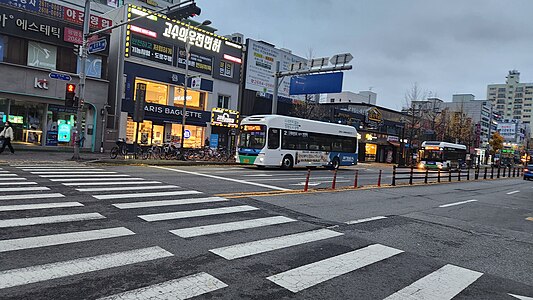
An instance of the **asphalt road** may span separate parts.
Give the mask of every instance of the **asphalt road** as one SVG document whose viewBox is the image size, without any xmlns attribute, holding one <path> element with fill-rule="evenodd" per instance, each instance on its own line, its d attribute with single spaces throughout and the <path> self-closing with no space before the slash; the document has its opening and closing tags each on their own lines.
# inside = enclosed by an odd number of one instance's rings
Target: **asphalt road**
<svg viewBox="0 0 533 300">
<path fill-rule="evenodd" d="M 514 179 L 335 192 L 321 192 L 301 194 L 265 195 L 251 193 L 297 189 L 305 171 L 262 170 L 231 167 L 183 167 L 89 166 L 61 163 L 41 165 L 34 163 L 26 166 L 1 166 L 0 175 L 0 299 L 97 299 L 110 296 L 114 299 L 277 299 L 455 299 L 530 299 L 533 295 L 533 183 Z M 371 185 L 379 169 L 362 167 L 359 180 L 362 185 Z M 337 178 L 352 183 L 354 170 L 340 170 Z M 314 170 L 313 177 L 332 177 L 329 170 Z M 232 197 L 242 192 L 250 192 L 246 197 Z"/>
</svg>

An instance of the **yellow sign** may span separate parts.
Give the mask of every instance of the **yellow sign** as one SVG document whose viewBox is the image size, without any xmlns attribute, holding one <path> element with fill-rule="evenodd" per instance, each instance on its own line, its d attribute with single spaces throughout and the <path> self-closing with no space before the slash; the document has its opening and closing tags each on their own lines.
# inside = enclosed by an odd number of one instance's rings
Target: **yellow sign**
<svg viewBox="0 0 533 300">
<path fill-rule="evenodd" d="M 373 121 L 379 123 L 381 123 L 383 120 L 381 112 L 375 107 L 371 107 L 367 112 L 367 117 L 368 121 Z"/>
</svg>

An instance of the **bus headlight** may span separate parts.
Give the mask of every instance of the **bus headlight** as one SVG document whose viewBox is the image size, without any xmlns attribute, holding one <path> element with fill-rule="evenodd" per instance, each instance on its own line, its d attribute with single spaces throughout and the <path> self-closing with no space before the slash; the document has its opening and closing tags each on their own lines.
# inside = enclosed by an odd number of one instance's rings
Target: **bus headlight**
<svg viewBox="0 0 533 300">
<path fill-rule="evenodd" d="M 443 165 L 441 163 L 439 166 L 438 164 L 438 169 L 442 169 L 443 167 Z"/>
</svg>

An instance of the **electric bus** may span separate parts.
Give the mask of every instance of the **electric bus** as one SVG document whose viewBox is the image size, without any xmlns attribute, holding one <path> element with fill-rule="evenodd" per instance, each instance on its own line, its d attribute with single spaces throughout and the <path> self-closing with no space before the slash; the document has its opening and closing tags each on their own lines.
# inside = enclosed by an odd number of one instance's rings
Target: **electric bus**
<svg viewBox="0 0 533 300">
<path fill-rule="evenodd" d="M 465 145 L 436 141 L 423 141 L 420 151 L 420 159 L 419 168 L 426 169 L 441 169 L 445 170 L 454 169 L 459 169 L 465 163 L 466 159 L 467 149 Z"/>
<path fill-rule="evenodd" d="M 255 115 L 242 119 L 241 124 L 236 159 L 237 163 L 255 165 L 261 168 L 266 167 L 281 167 L 285 169 L 296 167 L 318 167 L 322 166 L 332 168 L 357 164 L 357 153 L 358 149 L 357 132 L 355 127 L 278 115 Z"/>
</svg>

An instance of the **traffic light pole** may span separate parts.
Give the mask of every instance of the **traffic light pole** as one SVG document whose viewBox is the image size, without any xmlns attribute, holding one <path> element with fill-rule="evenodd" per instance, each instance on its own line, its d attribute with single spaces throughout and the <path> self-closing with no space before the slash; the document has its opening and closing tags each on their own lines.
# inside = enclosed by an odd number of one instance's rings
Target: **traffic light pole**
<svg viewBox="0 0 533 300">
<path fill-rule="evenodd" d="M 86 72 L 85 74 L 87 59 L 87 46 L 89 33 L 90 13 L 90 0 L 85 0 L 84 16 L 83 31 L 83 39 L 81 48 L 79 52 L 80 58 L 79 90 L 78 88 L 79 93 L 77 106 L 76 129 L 76 133 L 74 145 L 74 153 L 72 159 L 75 160 L 80 160 L 80 146 L 81 142 L 82 122 L 83 105 L 85 96 Z"/>
<path fill-rule="evenodd" d="M 182 111 L 182 118 L 181 139 L 180 148 L 181 152 L 181 156 L 182 160 L 184 158 L 183 153 L 185 147 L 184 142 L 185 144 L 185 132 L 187 108 L 186 109 L 187 101 L 188 82 L 189 72 L 189 55 L 190 49 L 189 36 L 187 36 L 185 47 L 185 65 L 184 88 L 184 97 Z"/>
</svg>

